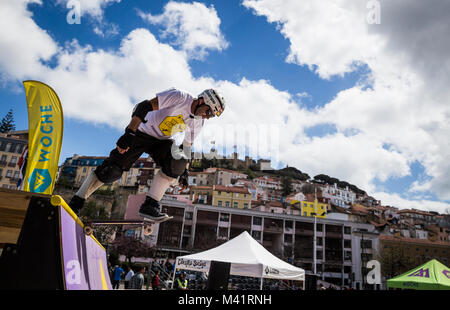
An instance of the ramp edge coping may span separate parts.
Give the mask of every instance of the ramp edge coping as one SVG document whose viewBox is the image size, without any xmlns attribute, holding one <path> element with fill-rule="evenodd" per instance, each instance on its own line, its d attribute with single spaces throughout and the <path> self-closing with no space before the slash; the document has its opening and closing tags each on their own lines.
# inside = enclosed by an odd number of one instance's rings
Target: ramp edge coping
<svg viewBox="0 0 450 310">
<path fill-rule="evenodd" d="M 57 195 L 52 195 L 50 201 L 53 206 L 60 206 L 74 219 L 77 224 L 81 226 L 84 230 L 85 225 L 83 223 L 79 218 L 68 205 L 61 196 Z M 106 251 L 106 250 L 96 238 L 92 235 L 89 236 L 102 248 L 102 249 Z"/>
</svg>

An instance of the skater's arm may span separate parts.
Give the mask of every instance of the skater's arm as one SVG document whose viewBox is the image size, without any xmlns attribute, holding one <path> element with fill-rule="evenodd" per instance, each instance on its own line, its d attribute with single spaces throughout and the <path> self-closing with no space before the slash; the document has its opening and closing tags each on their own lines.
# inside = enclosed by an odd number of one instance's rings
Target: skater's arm
<svg viewBox="0 0 450 310">
<path fill-rule="evenodd" d="M 139 117 L 142 122 L 145 122 L 145 118 L 148 113 L 149 112 L 153 111 L 158 110 L 159 106 L 157 97 L 154 98 L 150 100 L 147 100 L 143 101 L 135 106 L 134 111 L 133 109 L 132 117 Z"/>
<path fill-rule="evenodd" d="M 129 124 L 126 129 L 126 133 L 120 138 L 117 144 L 117 149 L 121 155 L 122 154 L 128 151 L 130 143 L 134 138 L 134 134 L 137 130 L 140 124 L 145 121 L 145 117 L 147 113 L 151 111 L 158 110 L 158 101 L 157 97 L 150 100 L 146 100 L 138 104 L 133 111 L 132 118 Z"/>
</svg>

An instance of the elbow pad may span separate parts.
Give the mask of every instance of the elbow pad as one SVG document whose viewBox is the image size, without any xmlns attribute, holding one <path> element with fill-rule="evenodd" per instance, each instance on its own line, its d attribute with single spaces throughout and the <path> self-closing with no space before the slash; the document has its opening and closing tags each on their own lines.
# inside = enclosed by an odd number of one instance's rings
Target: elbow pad
<svg viewBox="0 0 450 310">
<path fill-rule="evenodd" d="M 149 100 L 145 100 L 135 106 L 131 117 L 136 116 L 141 119 L 142 122 L 145 123 L 145 118 L 148 112 L 153 111 L 153 108 Z"/>
</svg>

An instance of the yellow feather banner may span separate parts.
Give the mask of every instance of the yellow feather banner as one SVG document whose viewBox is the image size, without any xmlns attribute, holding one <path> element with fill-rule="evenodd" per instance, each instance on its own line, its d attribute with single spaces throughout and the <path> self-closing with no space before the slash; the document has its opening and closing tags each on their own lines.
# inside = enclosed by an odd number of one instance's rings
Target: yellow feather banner
<svg viewBox="0 0 450 310">
<path fill-rule="evenodd" d="M 27 163 L 26 174 L 24 180 L 24 190 L 35 193 L 52 194 L 58 169 L 58 164 L 61 150 L 63 133 L 63 113 L 60 101 L 55 91 L 46 84 L 36 81 L 23 81 L 26 95 L 28 112 L 29 126 L 28 158 Z"/>
</svg>

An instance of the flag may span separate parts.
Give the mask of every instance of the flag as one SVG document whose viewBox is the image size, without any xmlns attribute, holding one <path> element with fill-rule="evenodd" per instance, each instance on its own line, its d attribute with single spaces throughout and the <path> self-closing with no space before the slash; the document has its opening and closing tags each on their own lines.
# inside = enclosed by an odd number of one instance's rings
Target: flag
<svg viewBox="0 0 450 310">
<path fill-rule="evenodd" d="M 28 146 L 25 146 L 25 147 L 19 160 L 18 165 L 20 170 L 20 174 L 19 179 L 17 185 L 17 189 L 22 190 L 23 190 L 24 186 L 24 184 L 23 180 L 26 174 L 27 159 L 28 151 Z"/>
<path fill-rule="evenodd" d="M 62 142 L 63 132 L 63 114 L 60 101 L 56 93 L 46 84 L 36 81 L 23 81 L 27 101 L 29 125 L 29 137 L 27 163 L 26 173 L 24 179 L 24 190 L 35 193 L 52 194 L 55 184 Z"/>
</svg>

